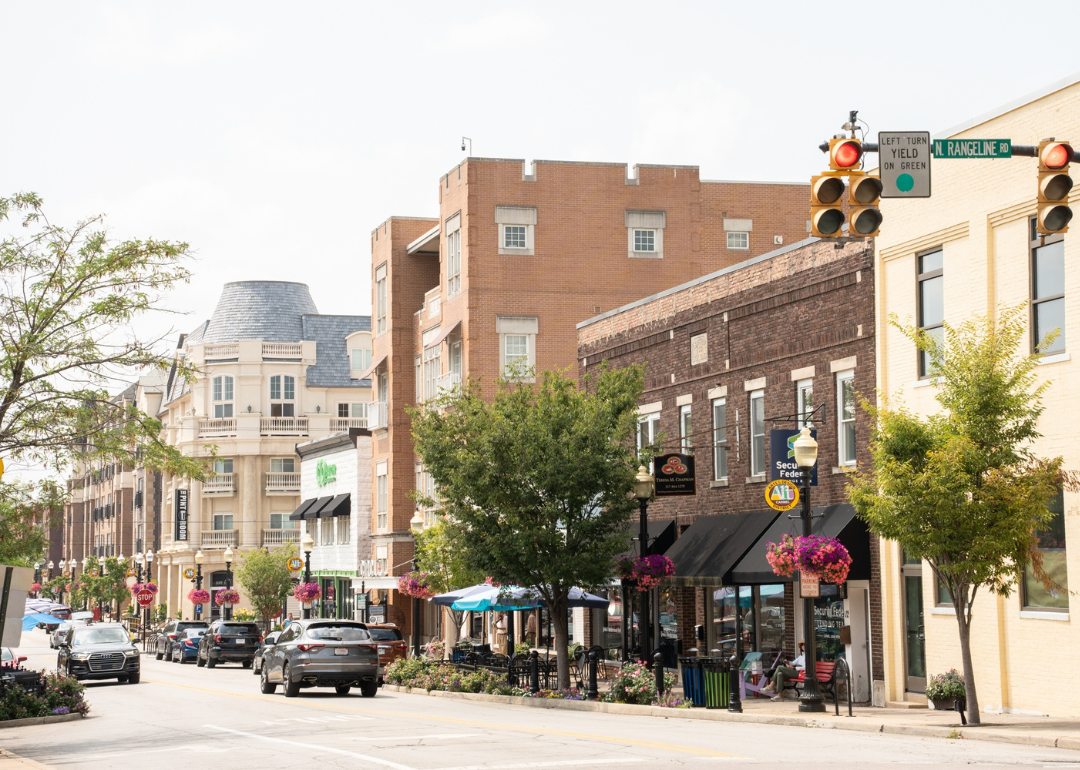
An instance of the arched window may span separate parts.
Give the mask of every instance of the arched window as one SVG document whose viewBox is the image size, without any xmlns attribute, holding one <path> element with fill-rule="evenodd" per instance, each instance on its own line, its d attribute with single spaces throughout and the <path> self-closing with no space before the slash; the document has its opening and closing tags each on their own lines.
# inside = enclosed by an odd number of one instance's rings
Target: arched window
<svg viewBox="0 0 1080 770">
<path fill-rule="evenodd" d="M 270 417 L 295 417 L 295 377 L 287 375 L 273 375 L 270 379 Z"/>
<path fill-rule="evenodd" d="M 219 376 L 212 379 L 213 417 L 217 419 L 234 417 L 234 381 L 232 376 Z"/>
</svg>

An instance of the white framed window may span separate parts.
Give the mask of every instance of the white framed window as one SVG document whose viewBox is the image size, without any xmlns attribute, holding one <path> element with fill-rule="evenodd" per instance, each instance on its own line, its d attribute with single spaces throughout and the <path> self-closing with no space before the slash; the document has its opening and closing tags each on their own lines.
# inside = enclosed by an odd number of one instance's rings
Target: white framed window
<svg viewBox="0 0 1080 770">
<path fill-rule="evenodd" d="M 270 529 L 279 530 L 288 530 L 295 529 L 296 522 L 290 519 L 290 513 L 270 513 Z"/>
<path fill-rule="evenodd" d="M 516 365 L 528 371 L 519 375 L 523 381 L 530 382 L 534 380 L 536 336 L 538 332 L 538 319 L 534 317 L 497 317 L 496 329 L 500 337 L 500 369 L 504 377 L 510 376 L 511 368 Z"/>
<path fill-rule="evenodd" d="M 213 415 L 215 419 L 232 418 L 234 414 L 234 379 L 230 376 L 219 376 L 212 379 Z"/>
<path fill-rule="evenodd" d="M 660 431 L 660 412 L 655 413 L 640 415 L 638 419 L 637 432 L 637 446 L 639 455 L 647 447 L 655 443 Z M 650 472 L 652 472 L 653 462 L 650 457 L 649 464 Z"/>
<path fill-rule="evenodd" d="M 270 417 L 295 417 L 295 377 L 288 375 L 272 375 L 270 379 Z"/>
<path fill-rule="evenodd" d="M 714 462 L 713 475 L 714 480 L 726 480 L 728 476 L 727 457 L 727 436 L 726 401 L 723 397 L 712 401 Z"/>
<path fill-rule="evenodd" d="M 666 213 L 662 211 L 645 211 L 625 210 L 625 223 L 628 233 L 628 256 L 632 258 L 663 258 L 663 235 L 666 224 Z"/>
<path fill-rule="evenodd" d="M 749 232 L 729 232 L 726 233 L 727 247 L 728 250 L 749 250 Z"/>
<path fill-rule="evenodd" d="M 462 344 L 461 339 L 448 344 L 449 356 L 449 372 L 460 375 L 462 367 Z"/>
<path fill-rule="evenodd" d="M 683 453 L 687 453 L 691 452 L 693 448 L 692 429 L 692 407 L 689 403 L 680 407 L 680 430 L 681 448 Z"/>
<path fill-rule="evenodd" d="M 354 348 L 350 354 L 350 369 L 354 371 L 363 372 L 370 368 L 372 361 L 372 350 L 365 348 Z"/>
<path fill-rule="evenodd" d="M 534 244 L 534 229 L 537 222 L 537 208 L 531 207 L 496 206 L 496 220 L 498 227 L 499 246 L 498 250 L 500 254 L 509 255 L 531 255 L 535 253 Z"/>
<path fill-rule="evenodd" d="M 220 458 L 214 461 L 214 472 L 218 475 L 233 474 L 233 458 Z"/>
<path fill-rule="evenodd" d="M 436 395 L 437 381 L 441 373 L 441 345 L 436 344 L 423 350 L 423 400 L 433 399 Z"/>
<path fill-rule="evenodd" d="M 388 491 L 387 464 L 383 462 L 376 465 L 376 526 L 379 531 L 386 531 L 388 524 Z"/>
<path fill-rule="evenodd" d="M 503 225 L 503 247 L 507 249 L 522 249 L 526 248 L 526 225 Z"/>
<path fill-rule="evenodd" d="M 452 232 L 448 232 L 446 237 L 447 283 L 447 296 L 452 297 L 461 292 L 461 263 L 460 240 L 460 227 Z M 457 215 L 454 219 L 459 223 L 461 218 Z"/>
<path fill-rule="evenodd" d="M 508 370 L 518 364 L 527 365 L 528 359 L 528 335 L 507 334 L 503 335 L 504 345 L 504 366 Z"/>
<path fill-rule="evenodd" d="M 809 417 L 814 408 L 813 403 L 813 380 L 809 378 L 798 380 L 796 384 L 796 413 L 799 415 L 797 425 L 799 429 L 809 426 Z"/>
<path fill-rule="evenodd" d="M 839 458 L 839 464 L 843 466 L 856 465 L 856 428 L 855 424 L 856 410 L 856 404 L 854 382 L 854 369 L 837 373 L 837 399 Z"/>
<path fill-rule="evenodd" d="M 633 233 L 634 239 L 634 252 L 656 252 L 656 230 L 650 229 L 635 229 Z"/>
<path fill-rule="evenodd" d="M 233 522 L 233 513 L 215 513 L 213 516 L 213 529 L 216 531 L 230 531 L 234 529 Z"/>
<path fill-rule="evenodd" d="M 350 516 L 335 516 L 336 532 L 336 540 L 338 544 L 348 544 L 350 541 Z"/>
<path fill-rule="evenodd" d="M 296 473 L 296 463 L 295 458 L 272 458 L 270 461 L 270 471 L 277 473 Z"/>
<path fill-rule="evenodd" d="M 347 419 L 353 418 L 366 419 L 367 415 L 367 403 L 339 403 L 337 406 L 337 414 L 338 418 Z"/>
<path fill-rule="evenodd" d="M 376 268 L 375 277 L 376 334 L 381 334 L 385 332 L 387 328 L 387 272 L 386 265 L 384 264 Z"/>
<path fill-rule="evenodd" d="M 750 393 L 750 432 L 751 476 L 762 476 L 766 473 L 765 438 L 764 396 L 764 390 L 758 390 Z"/>
</svg>

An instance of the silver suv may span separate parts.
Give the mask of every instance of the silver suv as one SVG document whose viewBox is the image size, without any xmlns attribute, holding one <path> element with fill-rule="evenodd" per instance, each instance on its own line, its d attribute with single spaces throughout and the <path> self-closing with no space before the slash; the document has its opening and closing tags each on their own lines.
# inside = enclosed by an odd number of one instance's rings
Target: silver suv
<svg viewBox="0 0 1080 770">
<path fill-rule="evenodd" d="M 347 695 L 352 687 L 358 687 L 364 697 L 374 697 L 378 687 L 378 658 L 377 647 L 363 623 L 339 620 L 310 619 L 292 621 L 287 625 L 273 645 L 264 650 L 260 679 L 262 693 L 267 694 L 275 693 L 278 683 L 282 685 L 286 697 L 296 697 L 302 687 L 334 687 L 338 695 Z"/>
</svg>

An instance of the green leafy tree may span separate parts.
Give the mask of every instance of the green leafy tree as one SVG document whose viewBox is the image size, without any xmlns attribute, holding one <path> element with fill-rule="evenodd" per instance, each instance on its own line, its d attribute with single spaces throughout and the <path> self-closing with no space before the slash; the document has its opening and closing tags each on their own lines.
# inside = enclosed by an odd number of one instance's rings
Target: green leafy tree
<svg viewBox="0 0 1080 770">
<path fill-rule="evenodd" d="M 470 566 L 463 553 L 455 544 L 451 531 L 441 515 L 438 521 L 416 536 L 416 547 L 421 571 L 430 575 L 431 586 L 438 594 L 482 583 L 486 576 Z M 462 611 L 450 609 L 449 611 L 454 621 L 454 629 L 460 629 L 464 618 Z"/>
<path fill-rule="evenodd" d="M 1018 354 L 1027 329 L 1022 307 L 1001 310 L 999 317 L 975 317 L 956 327 L 946 324 L 942 341 L 911 327 L 892 322 L 929 355 L 941 413 L 923 418 L 901 408 L 865 406 L 873 421 L 870 471 L 853 475 L 848 491 L 852 504 L 877 536 L 897 541 L 907 556 L 926 560 L 940 584 L 946 587 L 954 603 L 963 663 L 969 721 L 978 725 L 980 717 L 970 644 L 973 603 L 980 589 L 1008 597 L 1028 565 L 1049 590 L 1060 590 L 1043 569 L 1036 534 L 1053 516 L 1046 506 L 1062 486 L 1076 486 L 1072 476 L 1062 471 L 1062 458 L 1036 458 L 1029 446 L 1039 435 L 1036 422 L 1043 409 L 1040 401 L 1049 383 L 1036 385 L 1035 368 L 1038 357 Z"/>
<path fill-rule="evenodd" d="M 499 379 L 493 398 L 486 401 L 476 381 L 412 412 L 416 449 L 433 477 L 446 518 L 447 537 L 471 572 L 491 577 L 500 584 L 532 587 L 549 609 L 554 622 L 560 687 L 569 687 L 567 624 L 568 594 L 572 587 L 588 588 L 605 583 L 613 573 L 616 555 L 626 550 L 629 521 L 636 504 L 631 495 L 638 460 L 633 440 L 638 399 L 643 389 L 643 369 L 635 366 L 587 377 L 585 390 L 559 372 L 542 372 L 535 384 Z"/>
<path fill-rule="evenodd" d="M 116 557 L 104 557 L 88 556 L 79 580 L 82 587 L 76 594 L 81 597 L 84 590 L 87 603 L 99 603 L 109 606 L 115 604 L 118 614 L 124 603 L 130 601 L 130 590 L 127 584 L 127 560 L 121 561 Z"/>
<path fill-rule="evenodd" d="M 17 481 L 13 482 L 0 482 L 0 564 L 20 566 L 31 566 L 36 562 L 45 562 L 48 545 L 48 528 L 60 526 L 64 494 L 55 482 L 45 481 L 38 484 Z"/>
<path fill-rule="evenodd" d="M 187 244 L 155 240 L 111 241 L 100 216 L 66 227 L 50 223 L 36 194 L 24 193 L 0 199 L 0 418 L 0 455 L 6 460 L 60 466 L 77 454 L 86 460 L 103 459 L 165 470 L 175 475 L 205 478 L 207 459 L 187 457 L 161 439 L 161 423 L 132 405 L 119 403 L 109 394 L 133 371 L 168 368 L 169 347 L 165 338 L 141 339 L 132 332 L 132 322 L 149 311 L 161 309 L 165 292 L 189 278 Z M 178 376 L 192 377 L 191 369 L 181 365 Z M 13 227 L 12 217 L 20 218 L 22 227 Z"/>
<path fill-rule="evenodd" d="M 236 578 L 254 609 L 262 619 L 265 628 L 269 628 L 270 620 L 279 615 L 293 587 L 292 574 L 288 568 L 288 561 L 297 555 L 296 544 L 290 543 L 272 550 L 256 549 L 242 553 L 236 572 Z"/>
</svg>

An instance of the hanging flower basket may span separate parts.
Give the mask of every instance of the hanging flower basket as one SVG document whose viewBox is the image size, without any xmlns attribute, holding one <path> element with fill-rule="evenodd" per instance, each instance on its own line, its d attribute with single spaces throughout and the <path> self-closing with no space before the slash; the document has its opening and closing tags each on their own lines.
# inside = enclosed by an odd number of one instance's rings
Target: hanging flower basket
<svg viewBox="0 0 1080 770">
<path fill-rule="evenodd" d="M 130 590 L 133 595 L 136 595 L 142 591 L 149 591 L 151 594 L 156 596 L 159 590 L 157 585 L 151 581 L 146 583 L 136 583 L 131 586 Z"/>
<path fill-rule="evenodd" d="M 211 597 L 209 591 L 202 589 L 191 589 L 187 595 L 189 600 L 195 604 L 204 604 L 209 602 Z"/>
<path fill-rule="evenodd" d="M 319 584 L 314 582 L 302 583 L 295 586 L 293 592 L 294 597 L 302 604 L 310 604 L 321 597 L 322 593 Z"/>
<path fill-rule="evenodd" d="M 668 557 L 660 555 L 652 555 L 631 560 L 625 559 L 618 564 L 623 579 L 636 585 L 637 590 L 643 592 L 657 587 L 664 578 L 675 576 L 675 568 L 673 562 Z"/>
<path fill-rule="evenodd" d="M 431 585 L 431 576 L 426 573 L 415 571 L 399 576 L 398 581 L 398 590 L 402 593 L 413 598 L 420 599 L 428 599 L 435 595 L 435 592 Z"/>
<path fill-rule="evenodd" d="M 236 604 L 240 602 L 240 596 L 237 590 L 231 589 L 225 589 L 216 592 L 214 599 L 217 606 L 222 606 Z"/>
<path fill-rule="evenodd" d="M 852 558 L 844 545 L 836 538 L 820 536 L 814 536 L 793 538 L 785 535 L 780 544 L 767 542 L 767 558 L 775 573 L 784 577 L 792 577 L 795 570 L 818 576 L 825 583 L 840 584 L 846 582 L 852 562 Z"/>
<path fill-rule="evenodd" d="M 35 582 L 30 586 L 30 591 L 34 593 L 40 592 L 42 589 L 42 584 Z"/>
</svg>

